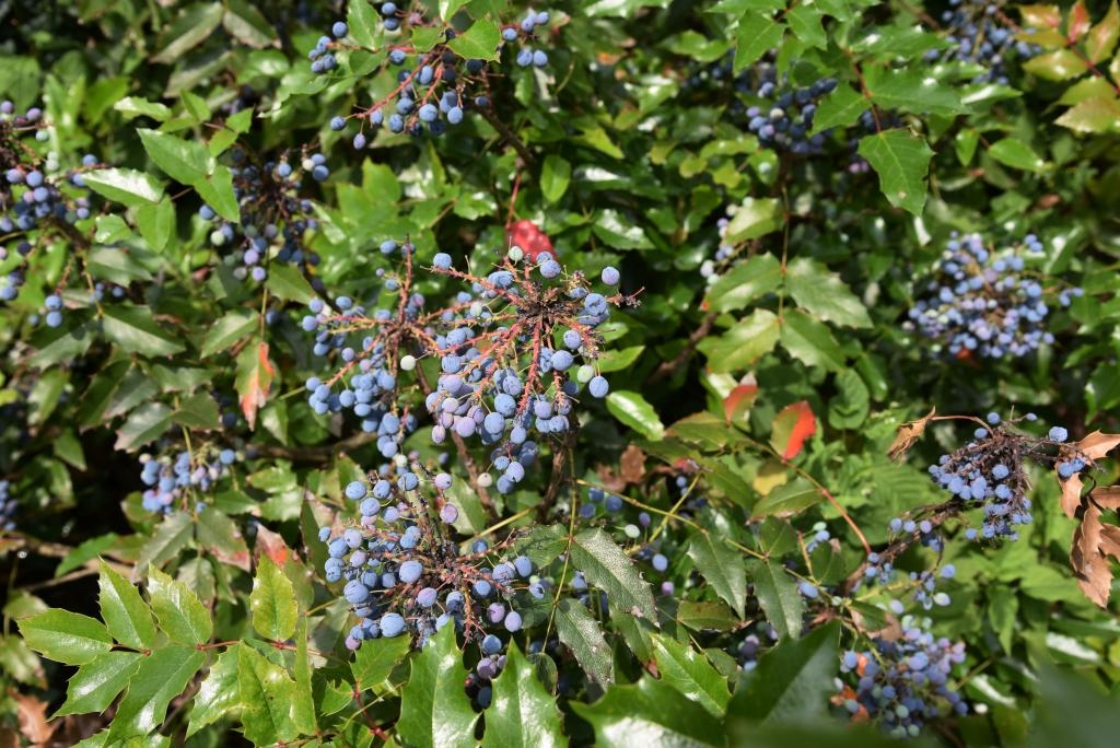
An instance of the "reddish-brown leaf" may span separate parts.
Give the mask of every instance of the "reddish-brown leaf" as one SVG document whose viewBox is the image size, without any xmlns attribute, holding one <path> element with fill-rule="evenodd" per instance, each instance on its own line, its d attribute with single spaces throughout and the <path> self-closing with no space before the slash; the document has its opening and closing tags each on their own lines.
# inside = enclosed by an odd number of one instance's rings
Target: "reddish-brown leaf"
<svg viewBox="0 0 1120 748">
<path fill-rule="evenodd" d="M 635 445 L 631 444 L 626 449 L 621 456 L 620 463 L 620 471 L 622 479 L 629 484 L 640 484 L 645 475 L 645 468 L 646 464 L 645 453 Z"/>
<path fill-rule="evenodd" d="M 262 340 L 253 345 L 247 346 L 238 357 L 237 364 L 236 388 L 240 396 L 240 405 L 250 428 L 254 428 L 258 411 L 266 404 L 270 388 L 275 376 L 275 370 L 269 358 L 269 344 Z"/>
<path fill-rule="evenodd" d="M 16 701 L 18 719 L 22 735 L 37 746 L 46 744 L 50 739 L 58 725 L 49 724 L 46 717 L 48 703 L 32 695 L 27 695 L 14 692 L 9 695 Z"/>
<path fill-rule="evenodd" d="M 1080 587 L 1085 595 L 1093 602 L 1102 608 L 1107 605 L 1111 589 L 1112 574 L 1108 559 L 1101 552 L 1102 535 L 1101 512 L 1095 505 L 1089 504 L 1074 535 L 1070 559 Z"/>
<path fill-rule="evenodd" d="M 807 401 L 800 401 L 785 407 L 773 420 L 770 443 L 774 450 L 785 460 L 790 460 L 800 453 L 805 440 L 816 432 L 816 419 Z"/>
<path fill-rule="evenodd" d="M 1105 434 L 1098 430 L 1088 435 L 1080 441 L 1070 444 L 1079 449 L 1092 460 L 1096 460 L 1102 458 L 1110 451 L 1120 444 L 1120 434 Z"/>
<path fill-rule="evenodd" d="M 295 552 L 288 547 L 282 536 L 268 529 L 262 524 L 257 525 L 255 548 L 258 558 L 262 555 L 269 557 L 278 567 L 283 568 L 289 560 L 296 557 Z"/>
<path fill-rule="evenodd" d="M 920 439 L 928 424 L 935 414 L 937 408 L 933 407 L 929 413 L 922 418 L 901 425 L 895 438 L 888 450 L 888 455 L 890 459 L 898 461 L 904 459 L 911 446 Z"/>
<path fill-rule="evenodd" d="M 550 252 L 555 259 L 557 254 L 549 237 L 532 221 L 521 219 L 507 226 L 507 241 L 509 246 L 519 246 L 524 252 L 526 258 L 535 263 L 542 252 Z"/>
<path fill-rule="evenodd" d="M 1063 480 L 1055 471 L 1062 493 L 1060 499 L 1060 506 L 1064 513 L 1070 518 L 1074 518 L 1077 510 L 1081 505 L 1081 492 L 1083 485 L 1079 474 L 1075 473 L 1069 478 Z"/>
<path fill-rule="evenodd" d="M 1071 42 L 1075 42 L 1081 38 L 1088 30 L 1090 26 L 1090 15 L 1083 1 L 1084 0 L 1077 0 L 1070 12 L 1069 16 L 1067 36 Z"/>
<path fill-rule="evenodd" d="M 1120 511 L 1120 486 L 1095 487 L 1090 493 L 1089 498 L 1102 509 L 1106 509 L 1116 511 Z"/>
<path fill-rule="evenodd" d="M 726 423 L 730 425 L 737 418 L 750 409 L 758 394 L 758 384 L 740 384 L 732 389 L 723 402 Z"/>
</svg>

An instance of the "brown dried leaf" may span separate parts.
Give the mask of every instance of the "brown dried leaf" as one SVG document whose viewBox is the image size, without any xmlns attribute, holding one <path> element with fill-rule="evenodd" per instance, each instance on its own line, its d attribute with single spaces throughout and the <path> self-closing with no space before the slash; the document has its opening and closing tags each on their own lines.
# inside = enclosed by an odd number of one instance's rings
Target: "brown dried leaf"
<svg viewBox="0 0 1120 748">
<path fill-rule="evenodd" d="M 1099 547 L 1100 552 L 1104 557 L 1111 556 L 1118 561 L 1120 561 L 1120 527 L 1112 525 L 1101 525 L 1101 541 Z"/>
<path fill-rule="evenodd" d="M 922 436 L 926 427 L 935 414 L 937 408 L 933 407 L 927 415 L 917 420 L 905 423 L 900 426 L 895 439 L 889 448 L 887 453 L 890 459 L 900 461 L 904 458 L 909 450 Z"/>
<path fill-rule="evenodd" d="M 606 465 L 600 465 L 596 470 L 601 485 L 605 488 L 612 492 L 619 493 L 625 491 L 627 483 L 620 474 L 611 467 Z"/>
<path fill-rule="evenodd" d="M 1088 435 L 1079 442 L 1072 443 L 1072 446 L 1076 447 L 1092 460 L 1096 460 L 1102 458 L 1110 451 L 1120 445 L 1120 434 L 1105 434 L 1098 430 Z"/>
<path fill-rule="evenodd" d="M 57 725 L 51 725 L 47 723 L 46 714 L 48 704 L 32 695 L 13 693 L 12 697 L 17 703 L 17 713 L 22 735 L 37 746 L 46 744 L 50 739 Z"/>
<path fill-rule="evenodd" d="M 621 455 L 620 464 L 620 473 L 622 478 L 626 483 L 633 484 L 640 484 L 645 475 L 645 469 L 646 461 L 644 452 L 636 446 L 631 443 Z"/>
<path fill-rule="evenodd" d="M 1077 510 L 1082 504 L 1081 492 L 1083 485 L 1079 473 L 1074 473 L 1069 479 L 1062 479 L 1055 469 L 1055 475 L 1058 479 L 1062 492 L 1060 499 L 1060 505 L 1065 514 L 1070 518 L 1074 518 Z"/>
<path fill-rule="evenodd" d="M 1098 505 L 1102 509 L 1120 511 L 1120 486 L 1107 486 L 1094 488 L 1089 495 L 1092 502 Z"/>
<path fill-rule="evenodd" d="M 1101 512 L 1096 506 L 1089 504 L 1074 535 L 1070 559 L 1080 587 L 1086 596 L 1093 602 L 1104 609 L 1107 605 L 1111 590 L 1112 574 L 1108 560 L 1101 552 L 1102 535 Z"/>
</svg>

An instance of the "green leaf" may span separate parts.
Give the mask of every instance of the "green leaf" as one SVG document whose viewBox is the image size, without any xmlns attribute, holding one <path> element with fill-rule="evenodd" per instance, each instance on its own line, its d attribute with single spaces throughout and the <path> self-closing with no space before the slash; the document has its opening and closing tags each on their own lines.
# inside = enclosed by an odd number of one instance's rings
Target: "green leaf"
<svg viewBox="0 0 1120 748">
<path fill-rule="evenodd" d="M 654 635 L 653 639 L 654 655 L 658 671 L 663 682 L 674 687 L 689 699 L 701 705 L 717 718 L 722 716 L 731 697 L 727 681 L 710 663 L 703 655 L 691 647 L 665 636 Z"/>
<path fill-rule="evenodd" d="M 137 569 L 144 569 L 151 565 L 161 566 L 179 553 L 186 544 L 192 537 L 194 527 L 189 514 L 185 512 L 176 512 L 167 516 L 156 529 L 151 538 L 141 549 L 137 565 Z"/>
<path fill-rule="evenodd" d="M 134 649 L 143 650 L 151 649 L 155 645 L 156 629 L 150 608 L 143 600 L 137 588 L 109 566 L 102 562 L 99 577 L 99 603 L 102 616 L 105 621 L 107 629 L 117 642 Z"/>
<path fill-rule="evenodd" d="M 760 604 L 768 620 L 774 627 L 782 640 L 798 638 L 801 634 L 805 605 L 795 582 L 782 565 L 773 562 L 752 561 L 750 565 L 751 579 Z"/>
<path fill-rule="evenodd" d="M 380 15 L 370 2 L 352 2 L 348 4 L 347 21 L 349 29 L 349 35 L 359 46 L 369 49 L 374 49 L 381 34 L 380 29 L 382 20 Z"/>
<path fill-rule="evenodd" d="M 411 646 L 410 638 L 406 636 L 391 638 L 381 638 L 363 642 L 362 646 L 355 653 L 350 666 L 355 684 L 363 691 L 383 683 L 389 676 L 393 669 L 401 663 L 410 650 Z"/>
<path fill-rule="evenodd" d="M 114 103 L 113 109 L 125 115 L 125 119 L 133 119 L 139 116 L 145 116 L 151 119 L 161 122 L 171 118 L 172 112 L 170 108 L 161 103 L 153 102 L 137 97 L 125 97 Z"/>
<path fill-rule="evenodd" d="M 798 477 L 793 481 L 774 489 L 761 500 L 755 507 L 752 513 L 752 521 L 769 516 L 795 514 L 824 500 L 823 495 L 820 490 L 803 478 Z"/>
<path fill-rule="evenodd" d="M 811 47 L 823 50 L 827 48 L 828 37 L 823 27 L 823 14 L 819 8 L 812 4 L 800 4 L 788 12 L 785 17 L 790 29 L 796 37 Z"/>
<path fill-rule="evenodd" d="M 111 649 L 112 638 L 102 623 L 90 617 L 59 609 L 51 609 L 42 613 L 17 621 L 21 635 L 28 646 L 45 657 L 69 665 L 85 665 Z"/>
<path fill-rule="evenodd" d="M 250 47 L 260 48 L 274 44 L 277 40 L 275 30 L 267 18 L 255 7 L 244 0 L 224 0 L 227 6 L 222 18 L 222 25 L 235 39 Z"/>
<path fill-rule="evenodd" d="M 188 185 L 204 178 L 209 174 L 214 165 L 213 158 L 204 144 L 194 140 L 186 140 L 173 134 L 142 128 L 138 128 L 137 132 L 148 155 L 163 172 L 176 181 Z"/>
<path fill-rule="evenodd" d="M 719 540 L 713 539 L 708 532 L 695 532 L 690 539 L 687 554 L 695 565 L 698 572 L 705 578 L 717 595 L 729 604 L 741 619 L 745 613 L 747 590 L 743 559 L 738 553 Z"/>
<path fill-rule="evenodd" d="M 291 638 L 297 622 L 298 608 L 292 583 L 274 561 L 266 555 L 260 557 L 250 596 L 250 605 L 253 627 L 264 639 L 271 641 L 283 641 Z"/>
<path fill-rule="evenodd" d="M 933 152 L 922 138 L 906 130 L 894 129 L 866 136 L 860 140 L 858 151 L 876 171 L 880 179 L 880 189 L 892 205 L 903 208 L 915 215 L 921 215 L 925 204 L 926 192 L 925 178 Z"/>
<path fill-rule="evenodd" d="M 1089 62 L 1096 64 L 1100 62 L 1113 52 L 1120 37 L 1120 9 L 1116 0 L 1112 1 L 1106 16 L 1089 30 L 1086 46 Z"/>
<path fill-rule="evenodd" d="M 652 594 L 648 585 L 642 578 L 631 558 L 601 528 L 591 528 L 578 533 L 573 540 L 570 551 L 574 566 L 582 571 L 588 582 L 607 592 L 612 609 L 650 621 L 656 621 L 656 612 Z"/>
<path fill-rule="evenodd" d="M 111 168 L 88 171 L 83 174 L 83 181 L 91 189 L 102 196 L 130 207 L 135 207 L 159 202 L 163 196 L 162 186 L 157 180 L 144 172 L 128 169 Z"/>
<path fill-rule="evenodd" d="M 217 164 L 211 175 L 192 184 L 202 199 L 222 217 L 234 223 L 240 223 L 240 208 L 235 194 L 233 190 L 232 174 L 225 165 Z"/>
<path fill-rule="evenodd" d="M 744 672 L 727 709 L 727 723 L 729 727 L 741 721 L 777 722 L 798 723 L 826 713 L 828 709 L 828 698 L 836 691 L 832 681 L 839 668 L 837 645 L 840 628 L 840 622 L 833 620 L 799 640 L 787 639 L 762 656 L 755 670 Z"/>
<path fill-rule="evenodd" d="M 241 695 L 239 683 L 239 665 L 241 644 L 235 643 L 216 657 L 201 685 L 197 694 L 191 701 L 191 709 L 187 734 L 188 738 L 203 728 L 229 716 L 241 704 Z"/>
<path fill-rule="evenodd" d="M 866 83 L 871 95 L 872 102 L 886 109 L 905 108 L 915 112 L 950 116 L 968 111 L 954 90 L 941 84 L 927 73 L 923 65 L 916 68 L 875 68 L 877 75 L 869 75 Z"/>
<path fill-rule="evenodd" d="M 706 630 L 729 631 L 737 627 L 740 621 L 728 607 L 721 602 L 695 602 L 682 600 L 677 609 L 676 618 L 681 624 L 697 631 Z"/>
<path fill-rule="evenodd" d="M 654 407 L 638 393 L 626 391 L 609 392 L 606 400 L 608 411 L 621 422 L 638 432 L 650 440 L 657 441 L 664 437 L 664 427 L 660 420 Z"/>
<path fill-rule="evenodd" d="M 149 567 L 147 587 L 153 610 L 158 620 L 160 629 L 174 642 L 184 644 L 206 644 L 212 635 L 212 621 L 210 615 L 197 596 L 187 585 L 175 580 L 155 567 Z"/>
<path fill-rule="evenodd" d="M 241 342 L 251 333 L 259 327 L 259 313 L 254 310 L 239 309 L 231 311 L 224 316 L 209 328 L 201 346 L 201 356 L 207 357 L 230 348 Z"/>
<path fill-rule="evenodd" d="M 72 329 L 56 331 L 55 335 L 44 345 L 40 345 L 39 349 L 27 362 L 32 366 L 38 368 L 46 368 L 62 362 L 68 363 L 81 356 L 88 350 L 95 338 L 95 334 L 92 323 L 88 322 Z"/>
<path fill-rule="evenodd" d="M 1056 120 L 1057 124 L 1075 131 L 1085 133 L 1097 133 L 1120 132 L 1120 99 L 1110 94 L 1080 101 L 1064 113 Z"/>
<path fill-rule="evenodd" d="M 645 675 L 635 685 L 617 686 L 609 688 L 603 698 L 591 705 L 574 702 L 570 704 L 578 715 L 591 724 L 595 731 L 594 745 L 606 748 L 632 748 L 636 745 L 681 748 L 693 748 L 697 746 L 724 746 L 725 740 L 718 722 L 701 706 L 686 698 L 672 686 Z"/>
<path fill-rule="evenodd" d="M 569 162 L 560 156 L 553 154 L 549 154 L 543 163 L 540 183 L 542 193 L 548 203 L 556 203 L 566 192 L 571 180 L 572 168 Z"/>
<path fill-rule="evenodd" d="M 817 316 L 836 325 L 846 325 L 859 328 L 871 327 L 872 323 L 865 307 L 838 275 L 829 271 L 826 266 L 808 258 L 796 258 L 787 265 L 786 283 L 791 295 L 800 307 Z"/>
<path fill-rule="evenodd" d="M 163 403 L 155 402 L 150 402 L 132 411 L 125 422 L 117 432 L 117 439 L 114 445 L 115 450 L 130 451 L 149 443 L 160 437 L 170 426 L 172 422 L 172 410 Z"/>
<path fill-rule="evenodd" d="M 1007 137 L 991 145 L 988 152 L 991 157 L 1003 164 L 1014 168 L 1037 173 L 1045 170 L 1045 161 L 1033 151 L 1027 144 L 1016 138 Z"/>
<path fill-rule="evenodd" d="M 487 19 L 478 19 L 465 31 L 460 33 L 448 43 L 448 47 L 457 54 L 466 59 L 498 60 L 498 49 L 501 44 L 501 31 L 497 24 Z"/>
<path fill-rule="evenodd" d="M 221 22 L 223 14 L 222 3 L 213 3 L 198 3 L 190 6 L 163 32 L 161 40 L 167 40 L 161 51 L 153 58 L 154 62 L 164 64 L 175 62 L 182 55 L 208 38 Z"/>
<path fill-rule="evenodd" d="M 305 305 L 318 296 L 298 267 L 292 264 L 273 263 L 269 268 L 266 286 L 272 294 L 285 301 L 294 301 Z"/>
<path fill-rule="evenodd" d="M 296 650 L 293 663 L 294 691 L 292 702 L 292 720 L 297 733 L 303 735 L 314 735 L 319 731 L 314 690 L 312 682 L 313 666 L 308 646 L 308 617 L 300 616 L 295 637 L 296 641 Z"/>
<path fill-rule="evenodd" d="M 860 115 L 870 107 L 870 101 L 860 92 L 845 84 L 841 83 L 834 91 L 822 99 L 814 117 L 813 133 L 819 133 L 830 128 L 841 127 L 845 128 L 854 125 L 859 119 Z"/>
<path fill-rule="evenodd" d="M 780 261 L 771 254 L 760 254 L 736 265 L 713 285 L 709 291 L 707 299 L 710 310 L 719 313 L 747 308 L 753 302 L 769 293 L 776 291 L 782 284 L 782 273 Z"/>
<path fill-rule="evenodd" d="M 202 430 L 219 430 L 221 426 L 220 416 L 217 402 L 211 394 L 200 392 L 181 402 L 173 417 L 175 422 L 191 429 Z"/>
<path fill-rule="evenodd" d="M 453 626 L 446 626 L 430 638 L 422 651 L 411 660 L 410 678 L 401 691 L 401 710 L 397 728 L 403 743 L 411 745 L 442 746 L 474 745 L 473 735 L 478 716 L 473 709 L 463 687 L 467 672 L 462 663 Z"/>
<path fill-rule="evenodd" d="M 291 740 L 297 735 L 291 716 L 295 688 L 295 684 L 286 671 L 270 662 L 252 648 L 242 645 L 238 651 L 238 686 L 242 708 L 241 717 L 246 738 L 256 745 L 270 745 Z"/>
<path fill-rule="evenodd" d="M 748 317 L 741 320 L 721 335 L 717 336 L 708 336 L 701 340 L 697 347 L 709 360 L 709 367 L 713 373 L 721 373 L 739 371 L 749 368 L 762 356 L 773 349 L 780 336 L 778 319 L 774 313 L 765 309 L 757 309 Z"/>
<path fill-rule="evenodd" d="M 846 368 L 836 374 L 837 395 L 829 400 L 829 424 L 838 429 L 855 429 L 862 425 L 870 412 L 870 391 L 861 376 L 852 369 Z"/>
<path fill-rule="evenodd" d="M 130 353 L 138 353 L 149 356 L 167 356 L 184 351 L 185 347 L 165 333 L 154 321 L 150 308 L 143 306 L 129 306 L 114 304 L 104 306 L 103 326 L 106 337 L 117 344 L 124 350 Z"/>
<path fill-rule="evenodd" d="M 1063 81 L 1078 77 L 1088 70 L 1087 62 L 1073 50 L 1064 49 L 1036 56 L 1023 63 L 1023 69 L 1041 78 L 1052 81 Z"/>
<path fill-rule="evenodd" d="M 80 667 L 67 683 L 67 699 L 51 719 L 70 714 L 93 713 L 103 712 L 124 689 L 139 667 L 142 654 L 127 652 L 105 652 Z"/>
<path fill-rule="evenodd" d="M 735 211 L 727 227 L 724 241 L 729 244 L 733 244 L 761 237 L 779 230 L 783 224 L 781 205 L 777 199 L 748 197 L 735 207 Z"/>
<path fill-rule="evenodd" d="M 112 721 L 109 735 L 112 740 L 136 736 L 145 736 L 157 729 L 163 723 L 170 700 L 180 695 L 205 661 L 205 654 L 191 647 L 171 646 L 154 651 L 142 659 L 136 672 L 129 681 L 128 689 Z"/>
<path fill-rule="evenodd" d="M 570 649 L 584 671 L 591 679 L 600 683 L 609 683 L 613 678 L 613 664 L 610 647 L 604 637 L 599 623 L 579 601 L 569 598 L 561 598 L 557 604 L 555 620 L 559 640 Z"/>
<path fill-rule="evenodd" d="M 88 562 L 96 558 L 105 550 L 111 547 L 119 538 L 115 533 L 108 533 L 87 540 L 70 550 L 54 570 L 55 578 L 59 578 L 76 569 L 83 566 Z"/>
<path fill-rule="evenodd" d="M 136 223 L 142 237 L 153 252 L 163 252 L 166 248 L 175 231 L 176 225 L 176 216 L 174 207 L 169 199 L 165 197 L 155 204 L 147 203 L 140 206 L 136 212 Z M 123 255 L 118 249 L 115 254 Z"/>
<path fill-rule="evenodd" d="M 808 366 L 818 366 L 829 371 L 840 371 L 844 369 L 846 359 L 838 344 L 827 325 L 795 309 L 786 311 L 782 321 L 781 336 L 781 343 L 792 356 Z"/>
<path fill-rule="evenodd" d="M 483 746 L 494 746 L 498 748 L 547 748 L 569 745 L 562 732 L 561 715 L 555 700 L 538 679 L 534 668 L 523 656 L 515 641 L 510 643 L 507 653 L 507 662 L 500 676 L 492 682 L 493 696 L 491 705 L 486 711 L 486 723 Z"/>
<path fill-rule="evenodd" d="M 760 13 L 750 12 L 741 17 L 736 35 L 736 47 L 733 66 L 736 74 L 755 62 L 770 50 L 779 46 L 785 31 L 785 26 Z"/>
</svg>

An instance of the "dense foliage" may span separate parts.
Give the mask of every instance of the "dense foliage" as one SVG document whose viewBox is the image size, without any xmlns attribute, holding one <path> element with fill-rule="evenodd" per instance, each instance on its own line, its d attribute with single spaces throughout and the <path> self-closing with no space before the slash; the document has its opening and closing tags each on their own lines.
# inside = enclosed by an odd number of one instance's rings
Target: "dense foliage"
<svg viewBox="0 0 1120 748">
<path fill-rule="evenodd" d="M 0 558 L 8 585 L 0 644 L 0 731 L 6 744 L 561 745 L 1115 745 L 1120 643 L 1111 563 L 1120 560 L 1116 447 L 1119 443 L 1120 15 L 1116 0 L 1037 5 L 971 0 L 879 3 L 868 0 L 602 0 L 531 7 L 488 0 L 0 3 Z"/>
</svg>

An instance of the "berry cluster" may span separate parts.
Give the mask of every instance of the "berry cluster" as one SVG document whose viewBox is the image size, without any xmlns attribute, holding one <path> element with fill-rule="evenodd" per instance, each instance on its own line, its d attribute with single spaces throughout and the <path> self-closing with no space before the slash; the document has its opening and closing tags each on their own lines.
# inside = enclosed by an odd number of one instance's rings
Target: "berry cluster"
<svg viewBox="0 0 1120 748">
<path fill-rule="evenodd" d="M 442 374 L 425 404 L 437 421 L 432 430 L 433 442 L 442 443 L 451 431 L 465 439 L 477 436 L 485 445 L 493 445 L 492 464 L 501 475 L 496 482 L 499 492 L 509 493 L 524 476 L 524 468 L 534 462 L 539 448 L 529 435 L 560 436 L 576 428 L 573 409 L 584 386 L 593 399 L 608 395 L 609 382 L 594 370 L 602 340 L 595 330 L 609 318 L 611 306 L 636 303 L 635 297 L 616 293 L 610 296 L 590 290 L 590 284 L 581 272 L 568 274 L 549 252 L 539 254 L 536 263 L 527 261 L 521 248 L 514 246 L 497 269 L 484 278 L 453 269 L 451 257 L 440 252 L 433 261 L 433 271 L 471 284 L 471 293 L 460 293 L 459 304 L 446 319 L 446 332 L 435 338 Z M 602 271 L 602 282 L 610 287 L 620 282 L 619 272 L 610 266 Z"/>
<path fill-rule="evenodd" d="M 17 508 L 17 502 L 15 498 L 10 495 L 10 482 L 5 479 L 0 481 L 0 530 L 7 532 L 15 529 L 16 523 L 14 518 Z"/>
<path fill-rule="evenodd" d="M 1027 495 L 1031 482 L 1024 468 L 1024 461 L 1028 458 L 1047 465 L 1057 463 L 1061 477 L 1067 478 L 1093 464 L 1091 459 L 1074 445 L 1066 445 L 1060 449 L 1064 457 L 1054 458 L 1051 453 L 1069 437 L 1065 428 L 1053 427 L 1045 438 L 1037 438 L 1010 430 L 1007 426 L 1018 421 L 1005 422 L 997 413 L 989 413 L 986 425 L 976 429 L 973 440 L 950 454 L 942 456 L 937 464 L 930 466 L 929 472 L 935 482 L 967 505 L 983 505 L 984 517 L 980 532 L 971 529 L 965 534 L 970 537 L 1018 539 L 1016 527 L 1032 522 L 1031 502 Z M 1031 413 L 1022 420 L 1034 420 Z"/>
<path fill-rule="evenodd" d="M 990 0 L 949 0 L 950 8 L 942 12 L 941 19 L 948 31 L 947 39 L 953 46 L 947 50 L 930 50 L 925 57 L 930 61 L 941 59 L 965 64 L 977 70 L 972 83 L 987 83 L 1008 84 L 1008 60 L 1014 57 L 1025 60 L 1039 53 L 1040 49 L 1035 45 L 1014 39 L 1014 30 L 1008 26 L 1000 7 L 1001 3 Z"/>
<path fill-rule="evenodd" d="M 349 119 L 357 120 L 360 128 L 351 141 L 356 149 L 365 148 L 370 141 L 363 126 L 386 126 L 392 133 L 418 135 L 426 131 L 434 136 L 444 133 L 449 125 L 459 125 L 469 109 L 489 106 L 489 72 L 486 61 L 481 59 L 462 60 L 450 45 L 457 33 L 443 20 L 429 18 L 417 11 L 403 11 L 393 2 L 385 2 L 379 8 L 385 30 L 390 32 L 403 31 L 402 36 L 390 47 L 387 58 L 389 69 L 396 69 L 397 85 L 389 95 L 347 117 L 336 116 L 330 120 L 330 128 L 340 132 L 346 129 Z M 500 46 L 503 50 L 516 42 L 519 46 L 514 62 L 521 67 L 545 67 L 548 63 L 548 53 L 534 46 L 540 31 L 550 22 L 549 13 L 530 10 L 521 22 L 503 27 Z M 333 24 L 329 35 L 322 36 L 309 54 L 312 73 L 326 74 L 338 67 L 337 51 L 357 48 L 348 38 L 350 30 L 345 22 L 339 21 Z M 418 28 L 438 30 L 441 41 L 422 50 L 416 47 L 407 34 Z"/>
<path fill-rule="evenodd" d="M 204 204 L 198 213 L 204 220 L 214 222 L 215 226 L 210 235 L 210 242 L 216 249 L 228 251 L 228 260 L 234 264 L 233 274 L 240 279 L 250 278 L 259 283 L 267 278 L 267 265 L 273 261 L 293 264 L 305 270 L 319 263 L 318 255 L 305 247 L 304 234 L 317 228 L 312 202 L 299 194 L 305 176 L 310 175 L 315 182 L 324 181 L 330 174 L 324 155 L 317 153 L 304 153 L 301 158 L 289 160 L 287 156 L 260 164 L 251 163 L 245 151 L 236 147 L 231 153 L 234 192 L 240 208 L 240 220 L 237 224 L 221 218 L 212 207 Z"/>
<path fill-rule="evenodd" d="M 1020 244 L 997 251 L 988 250 L 978 234 L 959 236 L 954 233 L 932 277 L 926 285 L 925 294 L 910 311 L 903 329 L 916 330 L 935 341 L 932 351 L 957 358 L 967 358 L 974 355 L 986 358 L 1021 357 L 1054 340 L 1052 334 L 1044 329 L 1048 314 L 1047 291 L 1039 281 L 1026 272 L 1026 262 L 1020 254 Z M 1043 254 L 1043 244 L 1035 235 L 1026 235 L 1022 245 L 1029 254 L 1037 256 Z M 1071 296 L 1081 296 L 1081 289 L 1073 288 L 1058 294 L 1060 303 L 1068 304 Z"/>
<path fill-rule="evenodd" d="M 755 98 L 763 101 L 746 108 L 747 129 L 756 135 L 763 146 L 774 150 L 806 155 L 821 153 L 829 136 L 829 131 L 809 135 L 813 128 L 815 114 L 819 100 L 834 90 L 839 83 L 833 78 L 820 79 L 807 86 L 795 86 L 785 75 L 780 78 L 775 65 L 763 62 L 754 67 L 756 88 L 753 93 Z"/>
<path fill-rule="evenodd" d="M 523 589 L 538 599 L 544 596 L 543 582 L 533 580 L 533 564 L 525 555 L 493 564 L 492 558 L 504 551 L 508 541 L 492 548 L 483 540 L 475 540 L 464 553 L 450 537 L 450 526 L 458 517 L 458 508 L 443 495 L 453 479 L 443 472 L 430 479 L 435 499 L 426 499 L 421 474 L 403 466 L 397 470 L 387 469 L 371 481 L 357 480 L 346 485 L 345 497 L 357 503 L 361 518 L 358 525 L 333 538 L 330 528 L 322 528 L 319 538 L 329 546 L 325 570 L 327 582 L 346 581 L 343 594 L 360 620 L 351 630 L 345 644 L 353 651 L 366 639 L 411 634 L 421 647 L 434 632 L 451 622 L 471 640 L 483 640 L 494 626 L 511 633 L 521 630 L 525 620 L 517 609 L 517 596 Z M 408 465 L 404 457 L 393 464 Z"/>
<path fill-rule="evenodd" d="M 168 513 L 177 508 L 185 508 L 182 501 L 191 494 L 209 492 L 217 481 L 226 474 L 230 466 L 237 461 L 237 453 L 231 448 L 219 449 L 209 446 L 193 454 L 185 449 L 173 457 L 166 455 L 156 457 L 147 453 L 141 454 L 141 480 L 148 488 L 142 493 L 142 505 L 145 510 L 156 513 Z M 205 505 L 200 502 L 195 505 L 196 512 Z"/>
<path fill-rule="evenodd" d="M 841 693 L 833 700 L 856 719 L 873 719 L 892 737 L 917 737 L 925 722 L 954 712 L 962 716 L 968 712 L 968 706 L 950 684 L 949 679 L 953 666 L 965 662 L 964 643 L 952 643 L 946 637 L 936 638 L 911 616 L 902 618 L 902 635 L 893 641 L 882 636 L 873 640 L 874 649 L 860 652 L 848 651 L 841 656 L 841 672 L 858 678 L 854 686 L 841 682 Z"/>
</svg>

